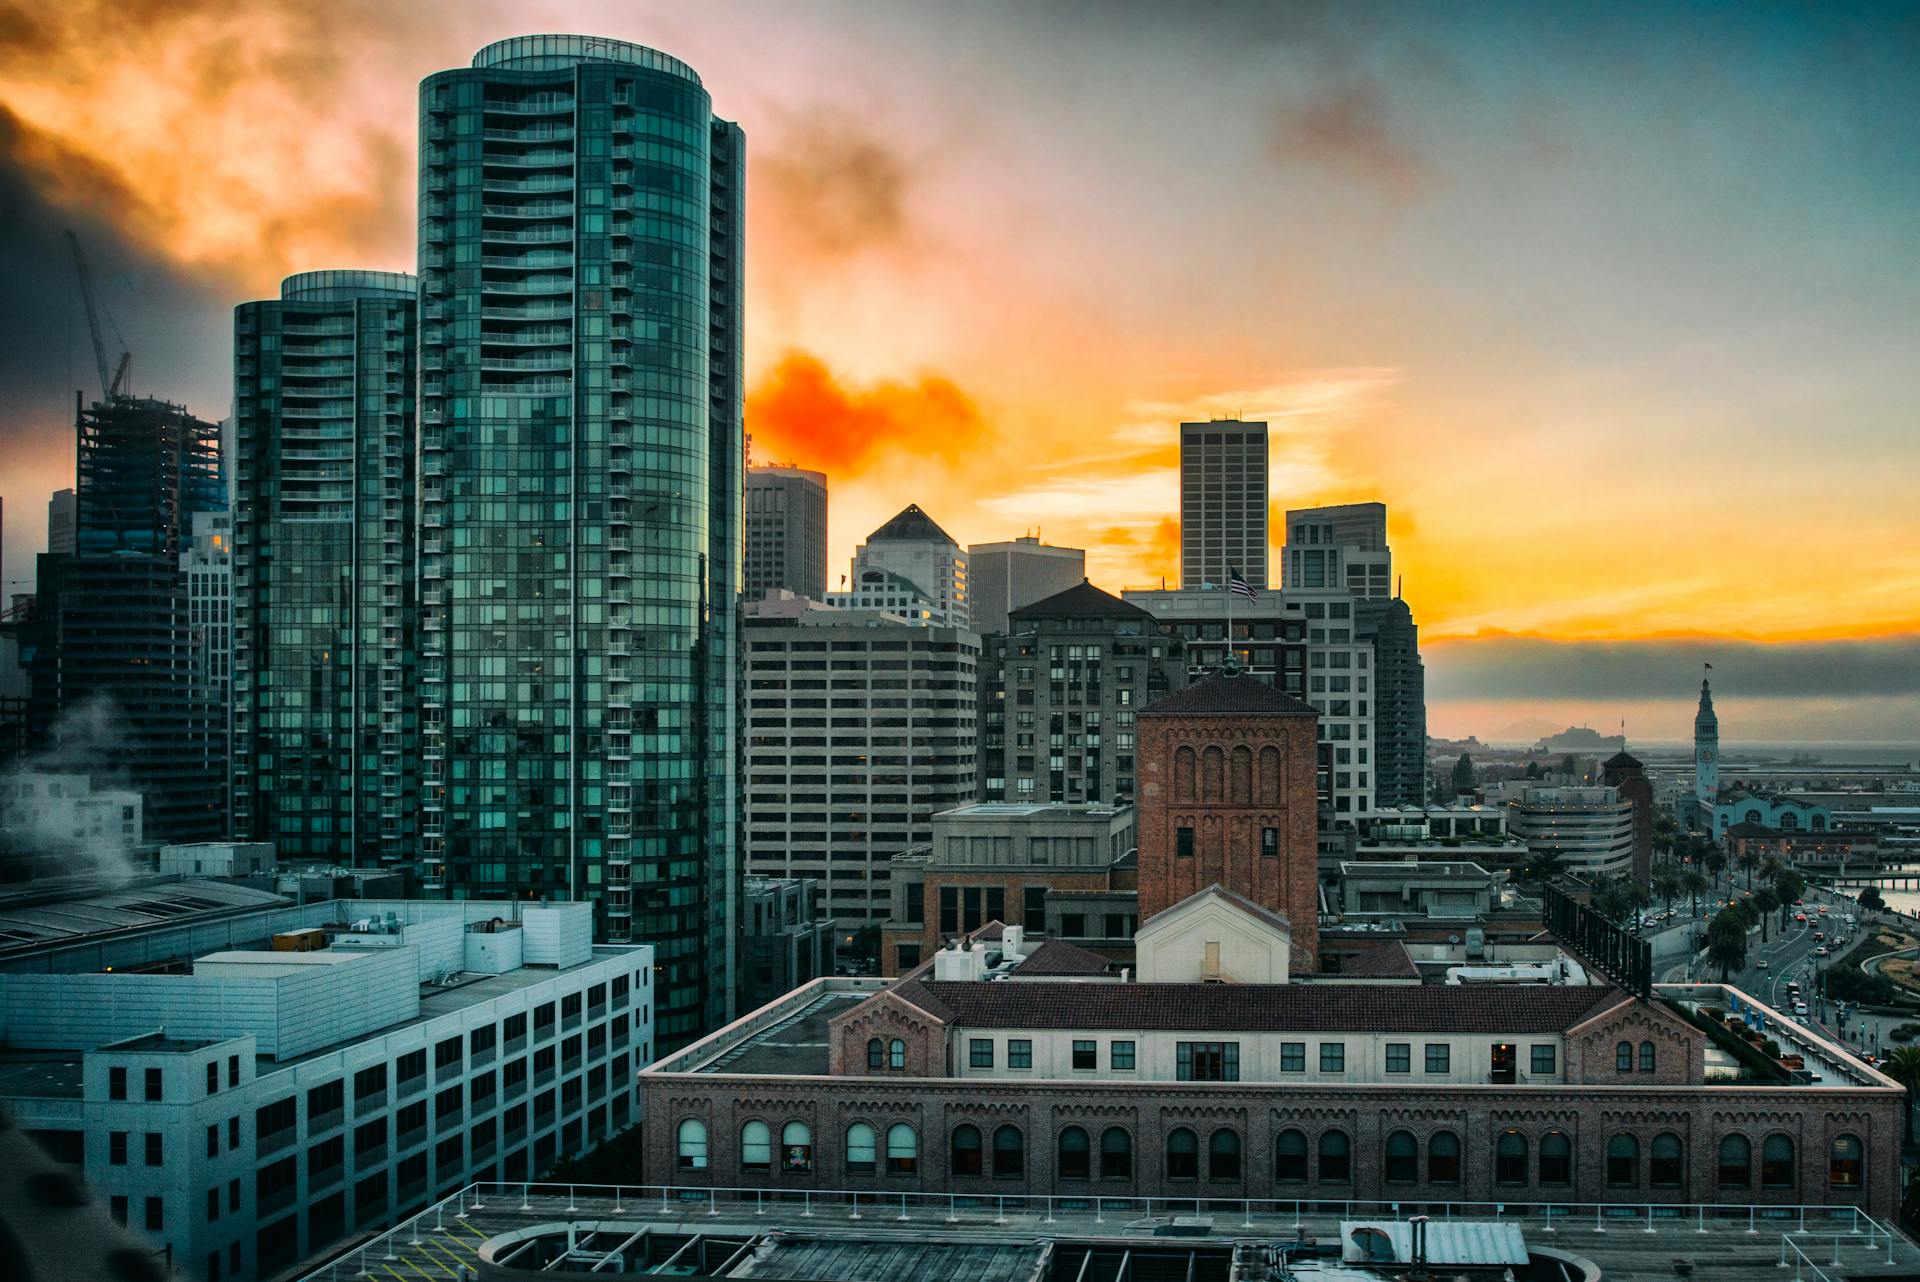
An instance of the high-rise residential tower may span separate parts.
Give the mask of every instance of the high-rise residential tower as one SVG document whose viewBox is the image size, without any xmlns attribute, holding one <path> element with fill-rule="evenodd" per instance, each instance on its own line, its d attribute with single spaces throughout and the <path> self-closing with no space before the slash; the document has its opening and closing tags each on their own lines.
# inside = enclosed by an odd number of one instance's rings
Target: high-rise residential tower
<svg viewBox="0 0 1920 1282">
<path fill-rule="evenodd" d="M 1355 639 L 1373 643 L 1373 806 L 1421 806 L 1427 799 L 1426 709 L 1424 699 L 1424 667 L 1418 647 L 1418 627 L 1404 599 L 1356 599 L 1353 604 Z"/>
<path fill-rule="evenodd" d="M 402 273 L 336 270 L 298 274 L 284 280 L 279 298 L 241 304 L 235 314 L 234 735 L 232 794 L 236 835 L 277 842 L 281 855 L 367 864 L 413 858 L 418 836 L 419 742 L 416 655 L 416 280 Z"/>
<path fill-rule="evenodd" d="M 76 492 L 69 487 L 53 491 L 48 504 L 48 553 L 53 554 L 72 553 L 75 549 L 77 510 Z"/>
<path fill-rule="evenodd" d="M 1076 587 L 1086 580 L 1084 549 L 1044 544 L 1033 534 L 1005 542 L 969 545 L 967 552 L 970 583 L 969 602 L 972 628 L 982 635 L 1008 633 L 1010 612 Z"/>
<path fill-rule="evenodd" d="M 678 1047 L 724 1018 L 735 986 L 737 625 L 744 442 L 740 400 L 744 141 L 738 127 L 716 118 L 697 73 L 676 59 L 636 44 L 579 35 L 533 35 L 490 44 L 465 68 L 434 74 L 421 84 L 420 227 L 421 330 L 422 878 L 427 894 L 590 900 L 600 938 L 656 945 L 660 1047 Z"/>
<path fill-rule="evenodd" d="M 1267 423 L 1220 420 L 1183 423 L 1180 430 L 1181 492 L 1182 588 L 1197 589 L 1206 583 L 1224 587 L 1234 572 L 1258 590 L 1268 587 L 1269 500 Z"/>
<path fill-rule="evenodd" d="M 747 470 L 744 505 L 744 597 L 750 602 L 782 589 L 818 601 L 825 601 L 827 565 L 828 487 L 825 473 L 793 467 L 755 465 Z"/>
<path fill-rule="evenodd" d="M 1387 509 L 1384 503 L 1373 502 L 1291 510 L 1286 513 L 1286 541 L 1283 553 L 1283 586 L 1292 589 L 1346 588 L 1360 599 L 1385 600 L 1394 596 L 1390 549 L 1387 542 Z"/>
</svg>

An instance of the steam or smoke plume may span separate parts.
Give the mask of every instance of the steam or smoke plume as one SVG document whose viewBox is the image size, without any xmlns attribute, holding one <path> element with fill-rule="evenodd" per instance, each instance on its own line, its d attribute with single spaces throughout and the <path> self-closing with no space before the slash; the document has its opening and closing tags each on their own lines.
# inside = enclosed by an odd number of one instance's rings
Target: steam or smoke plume
<svg viewBox="0 0 1920 1282">
<path fill-rule="evenodd" d="M 124 768 L 114 763 L 123 759 L 130 733 L 114 701 L 102 695 L 64 711 L 51 728 L 49 747 L 16 760 L 0 779 L 0 864 L 9 865 L 7 876 L 91 873 L 123 882 L 145 871 L 134 858 L 140 825 L 128 834 L 124 808 L 141 809 L 141 796 L 127 783 Z"/>
</svg>

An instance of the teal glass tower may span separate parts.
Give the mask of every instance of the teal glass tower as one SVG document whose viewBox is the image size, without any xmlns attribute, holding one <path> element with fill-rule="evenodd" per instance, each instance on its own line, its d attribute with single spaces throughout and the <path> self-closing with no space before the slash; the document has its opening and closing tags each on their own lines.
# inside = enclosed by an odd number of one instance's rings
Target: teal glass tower
<svg viewBox="0 0 1920 1282">
<path fill-rule="evenodd" d="M 416 686 L 415 471 L 416 282 L 406 274 L 369 271 L 315 271 L 286 278 L 279 299 L 241 304 L 235 315 L 235 446 L 232 814 L 237 836 L 277 842 L 281 856 L 333 859 L 367 866 L 413 859 L 417 839 L 418 715 L 411 693 Z"/>
<path fill-rule="evenodd" d="M 422 82 L 420 172 L 422 882 L 428 895 L 574 899 L 593 901 L 600 938 L 655 944 L 659 1049 L 683 1045 L 728 1015 L 735 969 L 737 621 L 743 440 L 740 394 L 744 143 L 737 126 L 716 119 L 697 74 L 676 59 L 634 44 L 577 35 L 534 35 L 488 45 L 465 67 Z"/>
</svg>

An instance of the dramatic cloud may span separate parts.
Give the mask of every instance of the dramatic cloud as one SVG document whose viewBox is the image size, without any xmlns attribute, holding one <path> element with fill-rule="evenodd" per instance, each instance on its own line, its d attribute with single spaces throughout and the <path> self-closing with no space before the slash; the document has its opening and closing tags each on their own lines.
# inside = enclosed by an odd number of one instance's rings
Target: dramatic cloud
<svg viewBox="0 0 1920 1282">
<path fill-rule="evenodd" d="M 746 418 L 756 460 L 857 473 L 877 457 L 924 456 L 952 460 L 978 444 L 988 430 L 977 406 L 965 391 L 943 376 L 925 374 L 912 384 L 888 380 L 863 387 L 846 386 L 816 356 L 791 350 L 748 393 Z"/>
<path fill-rule="evenodd" d="M 1266 136 L 1270 154 L 1281 163 L 1311 166 L 1340 179 L 1370 188 L 1396 200 L 1409 200 L 1426 192 L 1434 177 L 1425 159 L 1395 131 L 1385 93 L 1376 83 L 1358 78 L 1324 88 L 1303 101 L 1282 104 L 1273 110 Z"/>
<path fill-rule="evenodd" d="M 750 179 L 755 211 L 755 231 L 802 250 L 810 258 L 839 258 L 873 248 L 888 249 L 904 247 L 910 236 L 909 198 L 914 174 L 906 155 L 853 114 L 818 106 L 780 117 L 770 138 L 756 141 Z"/>
</svg>

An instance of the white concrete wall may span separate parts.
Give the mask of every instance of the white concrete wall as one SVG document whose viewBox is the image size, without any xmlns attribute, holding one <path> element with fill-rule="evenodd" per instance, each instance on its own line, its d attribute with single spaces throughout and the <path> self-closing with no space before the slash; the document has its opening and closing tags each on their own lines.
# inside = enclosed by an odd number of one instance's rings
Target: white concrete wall
<svg viewBox="0 0 1920 1282">
<path fill-rule="evenodd" d="M 576 966 L 587 960 L 591 952 L 592 906 L 585 903 L 564 903 L 549 905 L 524 907 L 520 914 L 525 935 L 524 958 L 526 965 Z"/>
</svg>

